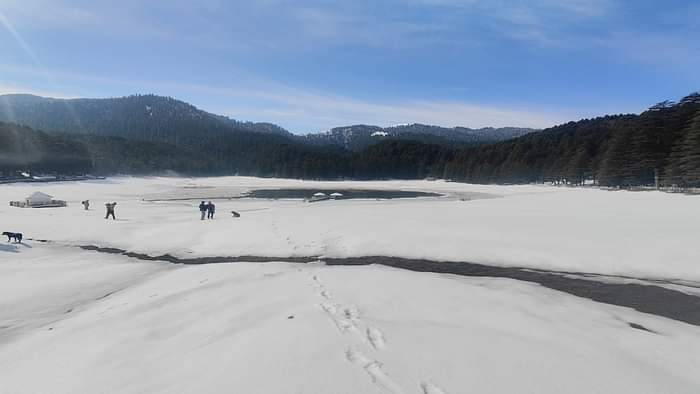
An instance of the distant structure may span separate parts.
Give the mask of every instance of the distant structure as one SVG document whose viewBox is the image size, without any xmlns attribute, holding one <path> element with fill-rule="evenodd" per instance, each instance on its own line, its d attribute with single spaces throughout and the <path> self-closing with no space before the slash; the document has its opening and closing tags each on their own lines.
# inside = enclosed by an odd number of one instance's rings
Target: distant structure
<svg viewBox="0 0 700 394">
<path fill-rule="evenodd" d="M 55 207 L 66 207 L 68 202 L 61 200 L 54 200 L 52 196 L 45 193 L 39 192 L 35 192 L 29 196 L 23 201 L 11 201 L 9 206 L 24 208 L 32 208 Z"/>
<path fill-rule="evenodd" d="M 313 195 L 309 200 L 308 198 L 308 202 L 313 202 L 327 200 L 331 198 L 326 194 L 321 192 L 318 192 L 314 194 Z"/>
<path fill-rule="evenodd" d="M 330 198 L 335 200 L 336 199 L 340 199 L 344 196 L 343 195 L 342 193 L 335 192 L 330 194 Z"/>
</svg>

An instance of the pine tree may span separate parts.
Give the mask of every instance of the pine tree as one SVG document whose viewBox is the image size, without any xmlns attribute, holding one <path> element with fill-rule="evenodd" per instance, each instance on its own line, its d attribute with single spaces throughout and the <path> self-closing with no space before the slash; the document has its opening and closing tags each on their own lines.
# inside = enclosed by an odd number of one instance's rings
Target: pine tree
<svg viewBox="0 0 700 394">
<path fill-rule="evenodd" d="M 633 133 L 629 130 L 619 130 L 611 140 L 609 147 L 603 156 L 599 176 L 600 184 L 611 186 L 629 186 L 634 183 L 633 178 L 632 165 L 633 143 Z"/>
<path fill-rule="evenodd" d="M 587 176 L 591 172 L 590 168 L 591 156 L 584 146 L 580 146 L 577 150 L 575 155 L 571 159 L 567 167 L 566 176 L 568 182 L 572 184 L 584 184 Z"/>
<path fill-rule="evenodd" d="M 697 113 L 684 130 L 684 137 L 679 140 L 671 155 L 670 164 L 668 170 L 671 182 L 685 186 L 690 186 L 695 187 L 700 186 L 700 110 Z"/>
<path fill-rule="evenodd" d="M 630 181 L 635 184 L 648 185 L 654 183 L 655 175 L 660 169 L 667 154 L 664 150 L 662 139 L 664 133 L 663 126 L 663 119 L 667 111 L 662 110 L 660 111 L 648 111 L 640 115 L 637 127 L 635 127 L 630 154 Z"/>
</svg>

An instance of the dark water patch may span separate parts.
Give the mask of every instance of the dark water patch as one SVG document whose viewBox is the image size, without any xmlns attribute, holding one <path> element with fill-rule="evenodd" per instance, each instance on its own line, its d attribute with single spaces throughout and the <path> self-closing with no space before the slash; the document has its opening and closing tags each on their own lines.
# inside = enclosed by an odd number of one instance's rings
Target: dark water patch
<svg viewBox="0 0 700 394">
<path fill-rule="evenodd" d="M 671 284 L 686 287 L 700 289 L 700 282 L 676 278 L 670 279 L 641 278 L 627 275 L 613 274 L 599 274 L 574 271 L 546 270 L 533 268 L 517 267 L 524 270 L 529 271 L 566 275 L 571 277 L 597 281 L 608 281 L 612 279 L 614 280 L 643 282 L 652 284 L 667 285 Z"/>
<path fill-rule="evenodd" d="M 472 277 L 484 277 L 505 278 L 536 283 L 548 288 L 603 303 L 632 308 L 638 311 L 672 319 L 694 325 L 700 326 L 700 297 L 653 284 L 625 283 L 615 283 L 596 281 L 589 278 L 583 279 L 570 277 L 556 271 L 535 270 L 517 267 L 503 267 L 464 262 L 450 262 L 383 256 L 373 256 L 342 258 L 321 258 L 317 256 L 282 257 L 250 256 L 219 256 L 188 258 L 180 258 L 167 254 L 156 256 L 131 252 L 116 248 L 101 247 L 82 244 L 81 249 L 103 253 L 116 254 L 147 261 L 162 261 L 179 264 L 205 264 L 247 262 L 261 263 L 272 262 L 311 263 L 321 260 L 328 266 L 355 266 L 376 264 L 419 272 L 450 274 Z M 629 322 L 631 328 L 639 329 L 644 326 Z M 672 282 L 656 281 L 660 284 L 676 284 Z"/>
<path fill-rule="evenodd" d="M 288 189 L 263 189 L 251 190 L 245 196 L 250 198 L 271 199 L 311 199 L 315 193 L 323 193 L 329 196 L 334 193 L 339 193 L 343 196 L 336 199 L 388 199 L 407 198 L 430 197 L 440 197 L 444 195 L 431 192 L 396 190 L 344 189 L 304 189 L 290 188 Z"/>
<path fill-rule="evenodd" d="M 359 265 L 378 264 L 420 272 L 443 273 L 477 277 L 500 277 L 536 283 L 548 288 L 604 303 L 632 308 L 638 311 L 665 317 L 700 326 L 700 298 L 678 291 L 659 286 L 633 283 L 607 283 L 586 279 L 580 279 L 563 276 L 559 272 L 534 271 L 521 268 L 491 266 L 462 262 L 446 262 L 378 256 L 370 256 L 360 258 L 324 259 L 327 265 Z"/>
</svg>

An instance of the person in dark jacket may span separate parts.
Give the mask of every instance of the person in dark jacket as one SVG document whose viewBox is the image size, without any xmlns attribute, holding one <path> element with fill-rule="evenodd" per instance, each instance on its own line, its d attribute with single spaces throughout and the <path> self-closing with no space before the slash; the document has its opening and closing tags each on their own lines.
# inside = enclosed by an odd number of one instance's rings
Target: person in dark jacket
<svg viewBox="0 0 700 394">
<path fill-rule="evenodd" d="M 210 200 L 207 205 L 207 217 L 208 219 L 212 219 L 214 218 L 215 210 L 215 206 Z"/>
<path fill-rule="evenodd" d="M 115 202 L 109 203 L 109 202 L 105 204 L 107 213 L 106 214 L 105 219 L 108 219 L 111 214 L 113 220 L 117 220 L 115 218 L 115 206 L 118 204 Z"/>
<path fill-rule="evenodd" d="M 201 215 L 201 220 L 203 220 L 205 219 L 205 215 L 207 212 L 208 208 L 204 201 L 201 201 L 199 208 Z"/>
</svg>

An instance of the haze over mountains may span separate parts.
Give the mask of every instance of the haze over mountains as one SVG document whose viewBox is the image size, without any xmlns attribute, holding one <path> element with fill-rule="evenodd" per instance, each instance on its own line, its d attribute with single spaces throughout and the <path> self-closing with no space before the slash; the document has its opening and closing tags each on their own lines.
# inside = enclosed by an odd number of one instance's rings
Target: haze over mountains
<svg viewBox="0 0 700 394">
<path fill-rule="evenodd" d="M 362 125 L 335 128 L 326 133 L 298 136 L 270 123 L 242 122 L 205 112 L 175 99 L 150 95 L 108 99 L 85 99 L 63 100 L 24 95 L 0 96 L 0 119 L 10 123 L 0 124 L 0 171 L 10 173 L 18 171 L 118 173 L 156 173 L 170 170 L 193 175 L 223 175 L 227 174 L 322 179 L 444 178 L 477 183 L 520 183 L 550 181 L 577 185 L 587 180 L 610 186 L 663 185 L 700 186 L 700 93 L 693 93 L 676 102 L 663 101 L 639 115 L 616 115 L 572 122 L 537 132 L 521 128 L 487 129 L 446 128 L 413 124 L 386 128 Z"/>
<path fill-rule="evenodd" d="M 471 129 L 462 127 L 448 128 L 415 124 L 385 128 L 361 125 L 335 128 L 325 133 L 298 135 L 289 132 L 280 126 L 270 123 L 243 122 L 201 110 L 192 105 L 172 98 L 153 95 L 137 95 L 118 98 L 96 99 L 61 99 L 47 98 L 31 95 L 15 94 L 0 96 L 0 121 L 15 123 L 36 129 L 69 133 L 124 137 L 153 142 L 160 142 L 181 146 L 198 145 L 198 141 L 213 139 L 238 132 L 254 132 L 285 137 L 298 142 L 322 146 L 331 145 L 354 151 L 358 151 L 386 139 L 403 139 L 442 144 L 466 143 L 473 144 L 495 142 L 517 137 L 537 130 L 526 128 L 495 128 Z"/>
</svg>

